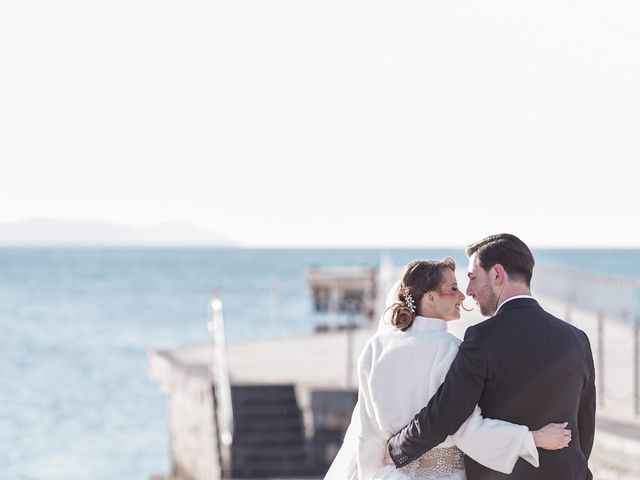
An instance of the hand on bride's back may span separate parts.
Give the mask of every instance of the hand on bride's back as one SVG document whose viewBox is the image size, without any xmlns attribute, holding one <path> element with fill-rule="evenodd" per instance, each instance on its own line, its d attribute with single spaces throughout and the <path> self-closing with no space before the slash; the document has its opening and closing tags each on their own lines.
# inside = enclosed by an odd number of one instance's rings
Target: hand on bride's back
<svg viewBox="0 0 640 480">
<path fill-rule="evenodd" d="M 568 447 L 571 440 L 571 430 L 565 428 L 569 424 L 566 422 L 562 424 L 552 423 L 547 425 L 539 430 L 533 432 L 534 440 L 536 447 L 548 450 L 557 450 Z"/>
</svg>

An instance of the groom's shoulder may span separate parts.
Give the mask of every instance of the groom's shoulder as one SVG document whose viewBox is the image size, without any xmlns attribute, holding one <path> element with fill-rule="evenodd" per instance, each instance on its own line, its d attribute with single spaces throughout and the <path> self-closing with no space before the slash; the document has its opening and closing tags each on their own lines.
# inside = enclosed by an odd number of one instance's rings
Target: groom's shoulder
<svg viewBox="0 0 640 480">
<path fill-rule="evenodd" d="M 505 332 L 509 315 L 508 311 L 502 311 L 482 321 L 467 328 L 465 335 L 465 341 L 469 338 L 486 339 L 490 339 L 495 336 L 502 336 Z"/>
<path fill-rule="evenodd" d="M 498 313 L 468 328 L 474 333 L 484 335 L 489 334 L 501 328 L 501 322 L 505 317 L 504 312 L 498 312 Z"/>
<path fill-rule="evenodd" d="M 495 336 L 501 336 L 509 331 L 513 328 L 517 329 L 528 328 L 535 329 L 540 328 L 541 324 L 552 327 L 555 334 L 567 337 L 572 337 L 577 339 L 579 343 L 584 343 L 589 344 L 588 337 L 584 331 L 562 319 L 541 308 L 538 308 L 528 313 L 527 318 L 522 318 L 521 313 L 516 310 L 503 310 L 481 322 L 470 327 L 466 330 L 476 329 L 472 333 L 484 339 L 489 339 Z"/>
</svg>

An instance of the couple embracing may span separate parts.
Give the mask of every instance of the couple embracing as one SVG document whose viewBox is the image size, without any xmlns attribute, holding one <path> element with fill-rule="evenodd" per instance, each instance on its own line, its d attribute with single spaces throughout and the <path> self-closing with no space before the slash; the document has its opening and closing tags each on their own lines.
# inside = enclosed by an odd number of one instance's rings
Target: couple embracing
<svg viewBox="0 0 640 480">
<path fill-rule="evenodd" d="M 469 261 L 467 294 L 474 299 L 482 314 L 491 318 L 468 328 L 463 343 L 447 332 L 446 322 L 459 319 L 464 294 L 458 288 L 453 260 L 412 262 L 406 267 L 403 278 L 391 291 L 377 332 L 367 344 L 359 359 L 359 384 L 358 401 L 342 446 L 324 480 L 404 480 L 408 479 L 441 480 L 489 480 L 505 478 L 524 480 L 584 480 L 593 478 L 588 466 L 595 428 L 595 400 L 594 367 L 589 341 L 584 332 L 544 311 L 529 291 L 535 259 L 526 244 L 512 234 L 492 235 L 469 246 L 466 251 Z"/>
</svg>

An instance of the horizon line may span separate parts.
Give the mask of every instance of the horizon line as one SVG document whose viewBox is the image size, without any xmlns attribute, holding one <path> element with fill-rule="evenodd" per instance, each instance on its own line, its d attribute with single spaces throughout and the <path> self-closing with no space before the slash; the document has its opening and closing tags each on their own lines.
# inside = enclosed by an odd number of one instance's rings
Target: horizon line
<svg viewBox="0 0 640 480">
<path fill-rule="evenodd" d="M 172 243 L 99 243 L 94 243 L 11 243 L 0 243 L 0 248 L 7 249 L 31 249 L 50 248 L 71 249 L 75 248 L 92 249 L 122 248 L 153 249 L 173 248 L 178 249 L 217 249 L 240 250 L 454 250 L 459 249 L 463 252 L 467 245 L 453 244 L 445 245 L 441 244 L 427 245 L 395 245 L 391 244 L 369 245 L 346 244 L 342 245 L 322 245 L 312 244 L 308 245 L 290 244 L 230 244 Z M 554 245 L 550 244 L 534 245 L 529 246 L 533 250 L 640 250 L 640 245 L 592 244 L 558 244 Z"/>
</svg>

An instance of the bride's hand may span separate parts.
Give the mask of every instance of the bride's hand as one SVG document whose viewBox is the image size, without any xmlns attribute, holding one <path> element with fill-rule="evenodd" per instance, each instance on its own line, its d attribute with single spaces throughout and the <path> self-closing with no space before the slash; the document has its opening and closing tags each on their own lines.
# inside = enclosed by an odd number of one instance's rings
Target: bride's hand
<svg viewBox="0 0 640 480">
<path fill-rule="evenodd" d="M 556 450 L 564 448 L 568 446 L 571 440 L 571 430 L 565 428 L 568 424 L 566 421 L 564 424 L 558 424 L 552 423 L 547 425 L 539 430 L 531 432 L 533 433 L 534 440 L 536 447 L 548 450 Z"/>
<path fill-rule="evenodd" d="M 394 464 L 391 458 L 387 449 L 386 447 L 385 450 L 385 454 L 383 462 L 384 465 L 394 465 Z"/>
</svg>

